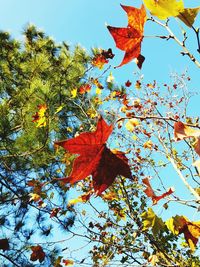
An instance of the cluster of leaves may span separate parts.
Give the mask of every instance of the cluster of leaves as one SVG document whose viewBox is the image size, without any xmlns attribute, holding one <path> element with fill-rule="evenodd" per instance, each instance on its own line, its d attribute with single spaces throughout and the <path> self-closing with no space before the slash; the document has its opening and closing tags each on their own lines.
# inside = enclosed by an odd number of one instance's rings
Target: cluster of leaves
<svg viewBox="0 0 200 267">
<path fill-rule="evenodd" d="M 187 125 L 199 127 L 198 123 L 194 124 L 183 112 L 187 107 L 188 100 L 190 97 L 185 84 L 191 80 L 187 73 L 175 79 L 173 85 L 163 84 L 161 89 L 155 82 L 144 85 L 141 77 L 136 81 L 135 88 L 129 89 L 132 83 L 129 81 L 125 82 L 125 87 L 118 88 L 114 86 L 112 92 L 104 98 L 112 108 L 108 112 L 115 118 L 117 113 L 119 117 L 112 125 L 107 125 L 102 117 L 98 120 L 96 131 L 82 133 L 77 137 L 55 143 L 72 153 L 80 155 L 74 161 L 72 168 L 67 177 L 60 179 L 65 183 L 77 184 L 76 188 L 83 194 L 76 199 L 72 199 L 69 203 L 70 207 L 81 202 L 86 202 L 93 207 L 92 203 L 87 201 L 93 201 L 92 194 L 97 193 L 108 206 L 102 211 L 95 207 L 93 216 L 84 210 L 79 214 L 78 225 L 84 228 L 86 232 L 83 236 L 97 243 L 91 251 L 93 260 L 98 267 L 114 261 L 128 264 L 137 263 L 141 265 L 147 260 L 151 264 L 164 266 L 169 262 L 178 266 L 199 266 L 198 257 L 193 256 L 200 233 L 199 222 L 193 222 L 183 216 L 173 216 L 165 222 L 155 214 L 151 208 L 145 211 L 147 204 L 144 192 L 152 201 L 155 206 L 159 201 L 167 197 L 162 209 L 168 210 L 169 205 L 174 202 L 182 204 L 198 210 L 199 194 L 191 187 L 189 183 L 199 186 L 193 166 L 188 164 L 189 154 L 193 153 L 192 144 L 187 143 L 189 149 L 178 155 L 175 141 L 182 139 L 195 137 L 198 143 L 199 130 L 193 129 Z M 169 162 L 174 163 L 174 167 L 179 175 L 180 170 L 185 172 L 186 177 L 190 177 L 186 171 L 190 173 L 191 181 L 186 184 L 197 199 L 186 201 L 182 195 L 172 188 L 166 190 L 162 178 L 164 169 L 168 170 Z M 122 165 L 117 157 L 123 155 L 118 149 L 108 150 L 105 143 L 112 131 L 114 125 L 114 143 L 126 152 L 129 158 L 129 168 L 127 164 L 127 158 L 122 157 Z M 149 176 L 159 179 L 165 192 L 158 195 L 150 183 Z M 182 233 L 185 238 L 184 249 L 180 247 L 181 243 L 179 237 Z M 183 124 L 180 120 L 190 121 L 190 124 Z M 132 176 L 128 171 L 132 169 Z M 118 156 L 113 157 L 113 152 Z M 92 180 L 87 176 L 92 175 Z M 171 187 L 175 183 L 171 181 Z M 125 179 L 120 176 L 130 178 Z M 80 183 L 82 179 L 86 180 Z M 149 243 L 147 247 L 145 242 Z"/>
</svg>

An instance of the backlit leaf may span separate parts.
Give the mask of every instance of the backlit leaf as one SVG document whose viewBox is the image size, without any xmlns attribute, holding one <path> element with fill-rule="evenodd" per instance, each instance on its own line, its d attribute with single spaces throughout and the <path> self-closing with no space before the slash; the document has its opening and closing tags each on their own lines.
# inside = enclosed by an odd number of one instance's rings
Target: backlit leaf
<svg viewBox="0 0 200 267">
<path fill-rule="evenodd" d="M 167 222 L 166 220 L 166 225 L 170 231 L 172 231 L 174 234 L 178 235 L 182 233 L 184 234 L 185 239 L 187 242 L 191 250 L 194 251 L 196 247 L 198 240 L 198 239 L 200 236 L 200 221 L 196 222 L 191 222 L 187 217 L 183 216 L 175 215 L 177 216 L 170 218 Z"/>
<path fill-rule="evenodd" d="M 186 8 L 181 12 L 180 13 L 178 16 L 178 18 L 184 22 L 188 27 L 192 27 L 193 24 L 199 11 L 200 11 L 200 7 L 195 7 L 197 8 Z"/>
<path fill-rule="evenodd" d="M 126 52 L 123 59 L 121 63 L 118 67 L 128 63 L 129 62 L 134 59 L 136 59 L 138 67 L 141 68 L 144 60 L 144 57 L 140 54 L 141 50 L 141 43 L 143 39 L 144 24 L 145 24 L 147 18 L 146 16 L 146 12 L 144 6 L 142 5 L 140 9 L 134 7 L 121 5 L 127 14 L 128 18 L 128 26 L 125 28 L 120 28 L 116 27 L 108 26 L 107 27 L 113 38 L 116 44 L 116 47 Z"/>
<path fill-rule="evenodd" d="M 157 17 L 162 20 L 164 20 L 168 18 L 169 17 L 175 17 L 179 15 L 184 9 L 184 5 L 183 0 L 143 0 L 143 1 L 145 5 L 152 15 Z"/>
<path fill-rule="evenodd" d="M 199 129 L 197 130 L 190 127 L 186 125 L 180 121 L 174 123 L 174 135 L 175 141 L 184 140 L 182 139 L 193 137 L 195 138 L 194 149 L 199 156 L 200 156 L 200 131 Z"/>
<path fill-rule="evenodd" d="M 200 9 L 200 7 L 192 8 L 184 8 L 184 4 L 183 0 L 143 0 L 143 1 L 145 5 L 152 15 L 157 17 L 162 20 L 164 20 L 168 18 L 169 17 L 177 17 L 189 27 L 192 27 L 193 24 Z"/>
<path fill-rule="evenodd" d="M 116 176 L 120 175 L 131 178 L 131 172 L 129 167 L 127 158 L 125 157 L 124 153 L 119 151 L 114 153 L 109 150 L 106 146 L 106 142 L 111 133 L 113 129 L 113 125 L 109 125 L 105 122 L 103 118 L 100 118 L 98 122 L 96 131 L 92 132 L 88 132 L 82 133 L 78 136 L 74 138 L 67 140 L 55 142 L 56 145 L 60 145 L 71 153 L 80 155 L 73 161 L 73 168 L 71 173 L 68 178 L 61 178 L 65 182 L 69 182 L 72 184 L 85 178 L 90 175 L 92 175 L 93 181 L 93 185 L 95 192 L 99 195 L 109 187 L 114 181 Z"/>
<path fill-rule="evenodd" d="M 149 229 L 150 227 L 152 230 L 153 234 L 157 235 L 159 232 L 161 230 L 165 228 L 165 225 L 161 218 L 158 217 L 151 208 L 147 208 L 149 209 L 145 212 L 144 212 L 141 214 L 143 226 L 143 230 L 145 231 Z"/>
<path fill-rule="evenodd" d="M 144 191 L 145 194 L 152 199 L 153 203 L 153 205 L 157 204 L 158 201 L 173 193 L 175 191 L 171 188 L 167 191 L 161 195 L 159 196 L 156 195 L 151 186 L 148 178 L 144 178 L 142 181 L 146 186 L 147 187 Z"/>
</svg>

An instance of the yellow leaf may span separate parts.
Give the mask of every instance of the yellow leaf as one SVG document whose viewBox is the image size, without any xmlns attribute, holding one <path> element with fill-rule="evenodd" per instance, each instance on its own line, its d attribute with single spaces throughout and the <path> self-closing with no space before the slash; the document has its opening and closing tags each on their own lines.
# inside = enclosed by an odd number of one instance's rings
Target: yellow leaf
<svg viewBox="0 0 200 267">
<path fill-rule="evenodd" d="M 67 127 L 66 130 L 71 133 L 73 132 L 72 128 L 71 127 Z"/>
<path fill-rule="evenodd" d="M 189 231 L 192 235 L 193 236 L 196 238 L 200 237 L 200 222 L 191 222 L 193 223 L 188 225 L 188 229 Z"/>
<path fill-rule="evenodd" d="M 143 146 L 144 148 L 151 149 L 153 145 L 152 141 L 150 140 L 146 142 L 143 144 Z"/>
<path fill-rule="evenodd" d="M 169 219 L 168 219 L 165 223 L 167 227 L 173 234 L 178 235 L 179 233 L 179 232 L 175 227 L 174 222 L 174 218 L 173 217 Z"/>
<path fill-rule="evenodd" d="M 90 118 L 94 118 L 98 116 L 98 115 L 97 111 L 92 108 L 89 108 L 87 112 L 87 114 Z"/>
<path fill-rule="evenodd" d="M 150 209 L 149 207 L 147 211 L 142 213 L 141 216 L 142 217 L 143 229 L 144 231 L 150 229 L 148 228 L 152 228 L 152 232 L 156 235 L 160 232 L 159 231 L 166 227 L 165 226 L 165 225 L 161 218 L 158 217 L 151 208 Z"/>
<path fill-rule="evenodd" d="M 77 198 L 76 199 L 72 199 L 68 201 L 68 207 L 69 207 L 78 203 L 84 203 L 89 200 L 90 197 L 92 193 L 90 191 L 86 193 L 85 193 Z"/>
<path fill-rule="evenodd" d="M 193 24 L 199 11 L 200 11 L 200 7 L 195 7 L 197 8 L 186 8 L 181 12 L 180 13 L 177 17 L 182 21 L 189 27 L 192 27 Z"/>
<path fill-rule="evenodd" d="M 125 125 L 126 129 L 131 132 L 133 132 L 134 128 L 140 124 L 141 123 L 137 120 L 139 119 L 133 118 L 131 119 L 129 119 L 127 123 Z"/>
<path fill-rule="evenodd" d="M 135 88 L 137 89 L 141 89 L 141 83 L 138 79 L 135 84 Z"/>
<path fill-rule="evenodd" d="M 98 95 L 102 93 L 102 90 L 101 89 L 97 87 L 96 90 L 96 94 Z"/>
<path fill-rule="evenodd" d="M 29 194 L 30 198 L 30 202 L 32 200 L 35 202 L 39 201 L 41 198 L 41 196 L 35 193 L 31 193 Z"/>
<path fill-rule="evenodd" d="M 46 120 L 46 118 L 45 113 L 47 109 L 47 105 L 45 104 L 40 104 L 42 105 L 38 105 L 38 112 L 34 113 L 36 114 L 31 117 L 35 118 L 31 121 L 35 123 L 37 122 L 36 128 L 37 127 L 45 127 L 47 123 Z"/>
<path fill-rule="evenodd" d="M 55 113 L 56 113 L 60 112 L 63 108 L 63 106 L 59 106 L 56 110 Z"/>
<path fill-rule="evenodd" d="M 159 261 L 158 257 L 155 255 L 150 255 L 148 258 L 148 262 L 150 262 L 153 266 L 157 266 L 157 264 Z"/>
<path fill-rule="evenodd" d="M 116 194 L 113 192 L 111 191 L 102 195 L 102 198 L 107 201 L 118 200 L 118 198 Z"/>
<path fill-rule="evenodd" d="M 136 135 L 133 135 L 132 138 L 135 142 L 138 138 Z"/>
<path fill-rule="evenodd" d="M 46 125 L 46 117 L 41 117 L 38 121 L 37 125 L 35 126 L 38 128 L 47 126 Z"/>
<path fill-rule="evenodd" d="M 71 97 L 74 98 L 77 96 L 77 88 L 73 88 L 75 89 L 71 90 Z"/>
<path fill-rule="evenodd" d="M 44 105 L 40 105 L 38 106 L 39 110 L 38 113 L 39 117 L 43 117 L 44 116 L 47 109 L 47 108 L 46 104 L 42 104 Z"/>
<path fill-rule="evenodd" d="M 171 16 L 175 17 L 179 15 L 180 13 L 184 11 L 184 5 L 183 0 L 144 0 L 143 2 L 152 15 L 157 17 L 162 20 L 164 20 Z"/>
</svg>

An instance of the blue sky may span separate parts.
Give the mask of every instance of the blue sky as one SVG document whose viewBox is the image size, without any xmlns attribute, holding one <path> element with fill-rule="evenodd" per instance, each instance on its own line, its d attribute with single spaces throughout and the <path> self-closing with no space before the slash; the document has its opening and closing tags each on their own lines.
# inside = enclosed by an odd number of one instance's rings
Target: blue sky
<svg viewBox="0 0 200 267">
<path fill-rule="evenodd" d="M 66 41 L 73 46 L 78 43 L 89 50 L 92 47 L 101 47 L 105 49 L 111 47 L 116 55 L 113 61 L 114 66 L 119 64 L 123 57 L 123 52 L 115 48 L 114 42 L 107 29 L 105 23 L 114 26 L 122 27 L 127 25 L 127 18 L 125 13 L 120 6 L 120 3 L 124 5 L 133 5 L 138 7 L 142 4 L 140 0 L 117 0 L 113 1 L 103 0 L 97 2 L 93 0 L 57 0 L 56 2 L 52 0 L 18 0 L 8 0 L 6 1 L 0 0 L 1 7 L 0 12 L 0 30 L 7 30 L 15 37 L 22 39 L 21 33 L 23 28 L 29 23 L 33 23 L 55 39 L 57 42 Z M 155 79 L 159 81 L 166 81 L 172 71 L 182 72 L 189 68 L 191 75 L 194 76 L 194 83 L 196 78 L 192 73 L 197 73 L 197 67 L 186 58 L 179 55 L 180 51 L 179 47 L 171 40 L 167 41 L 155 38 L 145 38 L 142 45 L 142 52 L 146 59 L 141 72 L 149 82 Z M 139 71 L 134 63 L 130 63 L 115 71 L 117 77 L 123 75 L 124 79 L 128 78 L 132 79 L 133 72 Z M 150 22 L 145 25 L 145 35 L 155 35 L 161 30 Z M 191 5 L 191 1 L 185 1 L 186 6 Z M 198 1 L 193 1 L 192 5 L 196 6 Z M 187 27 L 181 24 L 183 26 L 188 30 Z M 190 41 L 190 45 L 194 42 Z M 199 18 L 196 24 L 198 25 Z"/>
</svg>

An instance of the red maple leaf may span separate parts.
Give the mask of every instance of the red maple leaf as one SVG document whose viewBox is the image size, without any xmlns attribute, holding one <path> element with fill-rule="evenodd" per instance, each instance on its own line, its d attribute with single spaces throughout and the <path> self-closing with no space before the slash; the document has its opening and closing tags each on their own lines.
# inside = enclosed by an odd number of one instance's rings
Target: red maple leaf
<svg viewBox="0 0 200 267">
<path fill-rule="evenodd" d="M 106 147 L 106 142 L 111 133 L 113 129 L 113 125 L 109 125 L 105 122 L 103 118 L 101 117 L 98 122 L 96 131 L 92 132 L 88 132 L 82 133 L 77 137 L 67 140 L 55 142 L 56 145 L 60 145 L 71 153 L 80 155 L 73 161 L 73 167 L 71 173 L 68 178 L 61 178 L 65 182 L 69 182 L 72 184 L 87 177 L 87 176 L 92 175 L 93 181 L 93 186 L 95 191 L 98 196 L 104 191 L 112 184 L 115 179 L 117 175 L 121 175 L 125 177 L 131 178 L 131 172 L 128 164 L 128 160 L 123 152 L 118 151 L 113 153 L 111 150 Z"/>
<path fill-rule="evenodd" d="M 147 187 L 144 191 L 144 192 L 149 198 L 150 196 L 153 202 L 153 205 L 157 204 L 158 201 L 173 193 L 174 192 L 173 188 L 171 188 L 167 191 L 159 196 L 157 196 L 151 186 L 148 178 L 144 178 L 142 181 L 146 186 Z"/>
<path fill-rule="evenodd" d="M 116 47 L 126 52 L 123 59 L 121 63 L 118 67 L 122 66 L 122 65 L 126 64 L 135 58 L 137 64 L 139 68 L 141 68 L 145 58 L 140 54 L 141 50 L 141 43 L 143 39 L 144 24 L 145 24 L 147 18 L 146 13 L 144 6 L 143 4 L 140 9 L 134 7 L 121 5 L 121 6 L 125 11 L 127 13 L 128 19 L 128 26 L 125 28 L 120 28 L 116 27 L 108 26 L 107 27 L 112 36 L 113 37 L 116 44 Z"/>
</svg>

